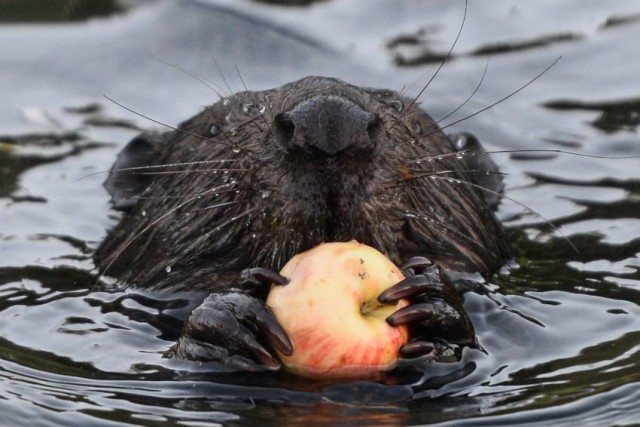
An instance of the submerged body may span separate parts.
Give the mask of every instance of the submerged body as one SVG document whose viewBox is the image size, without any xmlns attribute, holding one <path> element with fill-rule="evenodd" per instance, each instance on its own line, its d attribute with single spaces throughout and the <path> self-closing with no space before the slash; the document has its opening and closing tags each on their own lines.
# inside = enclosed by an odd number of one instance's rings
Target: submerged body
<svg viewBox="0 0 640 427">
<path fill-rule="evenodd" d="M 448 271 L 489 273 L 497 270 L 511 255 L 509 242 L 493 212 L 501 186 L 494 166 L 473 137 L 459 136 L 454 144 L 415 102 L 392 91 L 356 87 L 334 78 L 308 77 L 273 90 L 239 93 L 219 101 L 166 134 L 144 134 L 132 141 L 121 153 L 106 185 L 113 196 L 116 207 L 127 212 L 97 251 L 96 258 L 103 274 L 131 285 L 167 291 L 206 291 L 221 296 L 208 298 L 216 313 L 229 310 L 233 317 L 264 299 L 264 290 L 256 290 L 256 281 L 240 277 L 241 271 L 255 266 L 277 271 L 293 256 L 323 242 L 358 240 L 379 250 L 397 264 L 417 256 L 425 257 Z M 198 359 L 218 359 L 221 347 L 225 358 L 238 350 L 225 338 L 204 336 L 200 328 L 190 329 L 188 320 L 183 335 L 191 335 L 188 346 L 179 344 L 173 355 Z M 194 334 L 198 341 L 216 341 L 214 355 L 199 350 L 180 352 L 180 348 L 192 346 Z M 239 289 L 251 302 L 227 299 Z M 220 319 L 201 320 L 196 323 L 214 323 Z"/>
</svg>

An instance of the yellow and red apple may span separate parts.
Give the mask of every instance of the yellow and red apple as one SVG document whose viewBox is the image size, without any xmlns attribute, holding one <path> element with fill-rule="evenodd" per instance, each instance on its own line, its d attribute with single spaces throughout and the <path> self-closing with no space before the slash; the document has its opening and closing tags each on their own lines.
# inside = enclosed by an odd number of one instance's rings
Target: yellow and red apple
<svg viewBox="0 0 640 427">
<path fill-rule="evenodd" d="M 280 354 L 281 360 L 288 371 L 300 376 L 317 379 L 332 378 L 364 378 L 376 376 L 381 371 L 390 368 L 398 357 L 400 347 L 408 341 L 408 331 L 406 326 L 392 327 L 384 320 L 391 314 L 409 303 L 403 300 L 393 305 L 379 303 L 377 298 L 385 290 L 404 278 L 402 272 L 383 254 L 366 245 L 352 241 L 322 244 L 310 250 L 295 256 L 283 267 L 281 274 L 291 281 L 285 286 L 273 286 L 267 300 L 267 304 L 292 341 L 294 353 L 289 356 Z"/>
</svg>

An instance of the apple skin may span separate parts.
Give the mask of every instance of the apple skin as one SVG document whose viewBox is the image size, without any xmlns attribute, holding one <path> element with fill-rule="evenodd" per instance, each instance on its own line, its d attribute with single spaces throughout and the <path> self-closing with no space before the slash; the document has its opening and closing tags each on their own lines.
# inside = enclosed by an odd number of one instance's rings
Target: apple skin
<svg viewBox="0 0 640 427">
<path fill-rule="evenodd" d="M 292 341 L 294 351 L 291 356 L 279 355 L 286 369 L 298 376 L 315 379 L 342 379 L 371 378 L 392 367 L 398 356 L 399 348 L 409 340 L 406 326 L 392 327 L 384 319 L 409 302 L 402 300 L 393 305 L 379 303 L 377 299 L 381 292 L 402 280 L 405 276 L 389 259 L 373 248 L 355 241 L 345 242 L 325 243 L 294 257 L 283 267 L 281 274 L 291 281 L 285 286 L 273 286 L 266 302 Z"/>
</svg>

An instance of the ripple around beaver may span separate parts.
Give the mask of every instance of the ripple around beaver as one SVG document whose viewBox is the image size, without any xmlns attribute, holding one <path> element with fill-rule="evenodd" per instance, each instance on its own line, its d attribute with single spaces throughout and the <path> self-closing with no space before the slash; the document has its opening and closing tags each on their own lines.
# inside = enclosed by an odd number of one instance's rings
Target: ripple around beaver
<svg viewBox="0 0 640 427">
<path fill-rule="evenodd" d="M 104 100 L 103 94 L 158 120 L 175 124 L 217 98 L 209 89 L 171 64 L 220 82 L 211 58 L 211 41 L 218 32 L 228 35 L 213 54 L 233 88 L 242 89 L 235 68 L 236 64 L 249 88 L 273 87 L 310 73 L 337 75 L 355 83 L 396 88 L 425 79 L 426 67 L 395 68 L 381 47 L 396 36 L 426 29 L 426 42 L 435 52 L 446 52 L 459 26 L 464 4 L 441 0 L 418 6 L 391 7 L 381 0 L 366 5 L 354 1 L 318 3 L 311 8 L 277 10 L 259 4 L 243 11 L 228 2 L 160 2 L 109 18 L 85 23 L 37 26 L 0 25 L 0 43 L 3 47 L 1 133 L 17 138 L 0 138 L 0 407 L 5 422 L 17 425 L 36 418 L 41 424 L 122 423 L 149 425 L 162 421 L 277 424 L 315 422 L 398 424 L 453 423 L 461 425 L 531 423 L 553 420 L 554 425 L 585 423 L 629 424 L 637 420 L 640 291 L 639 159 L 612 160 L 555 155 L 494 156 L 507 175 L 507 194 L 562 226 L 562 235 L 519 205 L 505 201 L 499 210 L 519 251 L 521 267 L 465 295 L 465 307 L 471 315 L 484 351 L 468 351 L 459 364 L 434 366 L 423 382 L 408 378 L 406 385 L 282 383 L 279 378 L 216 374 L 159 357 L 175 339 L 190 304 L 186 297 L 163 298 L 131 291 L 96 290 L 91 253 L 113 222 L 99 172 L 107 169 L 122 146 L 135 132 L 120 119 L 144 128 L 157 126 Z M 562 54 L 564 59 L 530 89 L 455 128 L 474 132 L 490 149 L 549 148 L 612 156 L 639 155 L 637 101 L 640 89 L 636 44 L 640 31 L 637 1 L 607 2 L 587 7 L 577 0 L 560 3 L 548 1 L 486 7 L 482 1 L 471 1 L 462 38 L 454 56 L 426 93 L 423 106 L 440 118 L 471 94 L 485 67 L 486 57 L 472 54 L 488 46 L 517 46 L 492 54 L 487 78 L 477 96 L 459 114 L 475 111 L 514 90 Z M 572 38 L 522 48 L 523 41 L 549 40 L 559 34 L 574 34 Z M 367 19 L 346 25 L 345 17 L 359 10 Z M 27 107 L 41 112 L 24 121 L 19 109 Z M 321 25 L 329 17 L 336 26 L 328 35 Z M 98 102 L 102 110 L 80 108 Z M 579 251 L 566 244 L 568 236 Z"/>
</svg>

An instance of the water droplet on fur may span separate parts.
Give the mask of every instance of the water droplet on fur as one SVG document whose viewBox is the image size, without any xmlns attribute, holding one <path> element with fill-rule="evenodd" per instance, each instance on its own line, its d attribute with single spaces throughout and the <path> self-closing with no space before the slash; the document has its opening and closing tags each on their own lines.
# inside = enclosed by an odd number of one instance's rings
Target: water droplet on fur
<svg viewBox="0 0 640 427">
<path fill-rule="evenodd" d="M 463 152 L 459 152 L 457 153 L 456 153 L 455 157 L 460 160 L 464 158 L 464 156 Z"/>
<path fill-rule="evenodd" d="M 146 210 L 142 210 L 141 215 L 142 217 L 146 217 Z"/>
<path fill-rule="evenodd" d="M 239 131 L 239 128 L 237 127 L 232 127 L 229 131 L 230 135 L 233 136 L 237 135 Z"/>
<path fill-rule="evenodd" d="M 266 108 L 265 106 L 261 104 L 247 103 L 248 104 L 243 104 L 242 107 L 243 112 L 249 115 L 255 116 L 256 115 L 262 114 L 265 112 Z"/>
<path fill-rule="evenodd" d="M 213 137 L 218 136 L 221 130 L 217 125 L 212 125 L 210 129 L 210 135 Z"/>
<path fill-rule="evenodd" d="M 237 154 L 241 152 L 241 150 L 238 146 L 234 146 L 232 150 L 233 152 Z"/>
<path fill-rule="evenodd" d="M 230 113 L 225 116 L 225 122 L 228 123 L 232 123 L 233 121 L 233 115 Z"/>
<path fill-rule="evenodd" d="M 417 164 L 421 164 L 421 160 L 416 160 L 415 163 Z"/>
<path fill-rule="evenodd" d="M 168 274 L 169 273 L 172 271 L 172 267 L 170 265 L 166 267 L 165 270 Z"/>
</svg>

